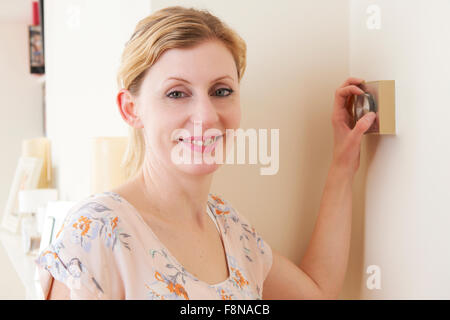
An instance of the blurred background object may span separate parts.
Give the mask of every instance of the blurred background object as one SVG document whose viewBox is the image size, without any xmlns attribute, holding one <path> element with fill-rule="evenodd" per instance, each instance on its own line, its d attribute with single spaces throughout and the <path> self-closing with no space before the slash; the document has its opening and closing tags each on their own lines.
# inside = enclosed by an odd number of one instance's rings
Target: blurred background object
<svg viewBox="0 0 450 320">
<path fill-rule="evenodd" d="M 126 137 L 97 137 L 92 139 L 92 148 L 91 179 L 91 193 L 99 193 L 111 190 L 126 182 L 126 172 L 121 166 L 122 160 L 126 149 L 128 138 Z"/>
<path fill-rule="evenodd" d="M 50 139 L 43 137 L 38 137 L 40 138 L 27 139 L 22 142 L 22 156 L 27 157 L 32 157 L 41 158 L 43 162 L 42 171 L 40 175 L 38 184 L 37 188 L 50 188 L 52 185 L 52 169 Z"/>
</svg>

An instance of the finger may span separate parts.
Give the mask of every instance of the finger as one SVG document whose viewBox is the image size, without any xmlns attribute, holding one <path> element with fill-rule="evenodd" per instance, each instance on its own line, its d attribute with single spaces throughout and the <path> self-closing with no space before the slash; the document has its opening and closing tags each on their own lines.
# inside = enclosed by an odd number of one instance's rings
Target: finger
<svg viewBox="0 0 450 320">
<path fill-rule="evenodd" d="M 338 88 L 335 93 L 335 105 L 338 109 L 345 108 L 347 96 L 348 97 L 352 95 L 359 95 L 363 93 L 364 93 L 364 91 L 358 87 L 354 85 L 350 85 L 342 88 Z"/>
<path fill-rule="evenodd" d="M 376 115 L 374 112 L 370 112 L 366 114 L 356 122 L 355 126 L 352 130 L 352 134 L 355 140 L 360 141 L 363 135 L 371 126 L 375 120 L 376 119 Z"/>
<path fill-rule="evenodd" d="M 346 81 L 339 87 L 342 88 L 351 85 L 358 85 L 366 81 L 363 80 L 365 79 L 353 77 L 350 77 L 346 79 Z"/>
</svg>

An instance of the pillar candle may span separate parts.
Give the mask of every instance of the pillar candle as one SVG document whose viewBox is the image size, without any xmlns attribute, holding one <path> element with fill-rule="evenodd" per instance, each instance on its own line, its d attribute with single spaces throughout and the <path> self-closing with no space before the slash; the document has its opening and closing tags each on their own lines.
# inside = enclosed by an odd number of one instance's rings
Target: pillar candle
<svg viewBox="0 0 450 320">
<path fill-rule="evenodd" d="M 122 184 L 126 181 L 126 177 L 125 170 L 120 167 L 126 149 L 128 138 L 126 137 L 98 137 L 93 138 L 92 149 L 91 176 L 91 193 L 98 193 L 108 191 Z"/>
<path fill-rule="evenodd" d="M 43 164 L 42 169 L 37 188 L 50 188 L 52 185 L 52 168 L 51 157 L 50 140 L 44 137 L 41 137 L 33 139 L 23 140 L 22 145 L 22 156 L 29 157 L 34 157 L 43 159 Z"/>
</svg>

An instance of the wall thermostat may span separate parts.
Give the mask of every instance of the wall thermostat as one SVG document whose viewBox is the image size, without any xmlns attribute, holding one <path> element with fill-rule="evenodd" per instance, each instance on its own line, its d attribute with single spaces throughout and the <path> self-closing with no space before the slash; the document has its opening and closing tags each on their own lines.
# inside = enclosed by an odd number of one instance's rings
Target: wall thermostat
<svg viewBox="0 0 450 320">
<path fill-rule="evenodd" d="M 365 134 L 396 134 L 395 119 L 395 80 L 383 80 L 379 81 L 364 82 L 358 86 L 365 92 L 363 94 L 357 95 L 353 95 L 350 99 L 347 108 L 351 114 L 352 119 L 351 124 L 353 128 L 357 121 L 363 117 L 367 113 L 372 112 L 376 113 L 377 117 Z"/>
</svg>

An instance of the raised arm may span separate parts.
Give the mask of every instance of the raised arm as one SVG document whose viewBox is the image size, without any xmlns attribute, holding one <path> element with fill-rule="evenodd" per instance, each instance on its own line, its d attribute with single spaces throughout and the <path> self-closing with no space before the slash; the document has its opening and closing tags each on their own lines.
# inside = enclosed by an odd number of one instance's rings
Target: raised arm
<svg viewBox="0 0 450 320">
<path fill-rule="evenodd" d="M 334 132 L 334 143 L 333 160 L 330 166 L 320 205 L 318 217 L 307 249 L 299 266 L 297 266 L 286 258 L 277 253 L 273 255 L 273 265 L 264 283 L 263 294 L 263 299 L 337 299 L 342 288 L 346 272 L 349 253 L 351 234 L 352 200 L 352 188 L 353 178 L 359 166 L 360 154 L 360 143 L 364 133 L 368 130 L 375 118 L 374 112 L 367 114 L 357 122 L 353 129 L 350 128 L 350 116 L 346 108 L 347 98 L 354 94 L 360 94 L 364 92 L 356 86 L 364 81 L 356 78 L 349 78 L 336 90 L 332 121 Z"/>
</svg>

